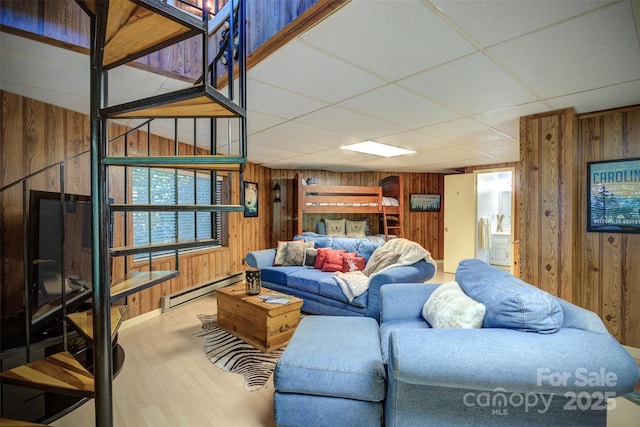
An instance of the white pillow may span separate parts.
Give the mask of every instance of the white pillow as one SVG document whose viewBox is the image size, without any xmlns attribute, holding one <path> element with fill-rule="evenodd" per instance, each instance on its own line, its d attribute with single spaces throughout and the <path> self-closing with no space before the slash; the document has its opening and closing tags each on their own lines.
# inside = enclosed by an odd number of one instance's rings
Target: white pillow
<svg viewBox="0 0 640 427">
<path fill-rule="evenodd" d="M 422 315 L 427 322 L 434 328 L 481 328 L 482 326 L 486 308 L 483 304 L 475 301 L 465 294 L 461 289 L 457 282 L 451 281 L 440 285 L 431 295 L 425 303 L 422 310 Z"/>
</svg>

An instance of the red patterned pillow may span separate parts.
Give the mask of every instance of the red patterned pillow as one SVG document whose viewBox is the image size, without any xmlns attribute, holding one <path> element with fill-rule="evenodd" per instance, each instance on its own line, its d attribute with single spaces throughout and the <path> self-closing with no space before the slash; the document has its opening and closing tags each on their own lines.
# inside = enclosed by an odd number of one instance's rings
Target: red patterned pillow
<svg viewBox="0 0 640 427">
<path fill-rule="evenodd" d="M 345 250 L 333 250 L 329 248 L 318 248 L 316 259 L 314 266 L 314 268 L 318 269 L 322 269 L 326 258 L 327 253 L 330 251 L 335 251 L 344 253 L 347 251 Z"/>
<path fill-rule="evenodd" d="M 344 256 L 347 255 L 345 250 L 331 250 L 326 253 L 326 257 L 324 263 L 322 267 L 322 271 L 329 272 L 342 271 L 342 265 Z"/>
<path fill-rule="evenodd" d="M 355 271 L 362 271 L 365 266 L 365 261 L 364 257 L 347 256 L 343 256 L 342 270 L 340 270 L 344 273 Z"/>
</svg>

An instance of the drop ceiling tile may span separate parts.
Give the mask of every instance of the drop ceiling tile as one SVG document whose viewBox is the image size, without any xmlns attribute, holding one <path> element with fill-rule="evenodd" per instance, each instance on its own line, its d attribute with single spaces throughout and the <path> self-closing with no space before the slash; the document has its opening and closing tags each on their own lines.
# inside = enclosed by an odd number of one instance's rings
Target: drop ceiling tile
<svg viewBox="0 0 640 427">
<path fill-rule="evenodd" d="M 320 147 L 309 144 L 303 144 L 296 140 L 289 138 L 285 138 L 265 132 L 262 132 L 251 136 L 250 145 L 253 146 L 258 146 L 269 147 L 273 150 L 283 153 L 287 153 L 283 156 L 287 157 L 294 153 L 298 154 L 314 152 L 325 147 Z"/>
<path fill-rule="evenodd" d="M 610 0 L 528 0 L 510 1 L 480 0 L 468 1 L 434 0 L 431 2 L 467 33 L 485 47 L 493 45 L 581 14 L 610 2 Z"/>
<path fill-rule="evenodd" d="M 251 79 L 269 84 L 302 95 L 329 103 L 334 103 L 371 89 L 384 85 L 384 81 L 370 73 L 302 43 L 294 40 L 275 52 L 251 70 Z"/>
<path fill-rule="evenodd" d="M 575 106 L 577 114 L 584 113 L 630 105 L 640 104 L 640 79 L 634 81 L 570 95 L 554 98 L 547 100 L 557 109 L 567 108 Z"/>
<path fill-rule="evenodd" d="M 349 144 L 361 142 L 361 138 L 347 135 L 329 130 L 312 126 L 299 122 L 289 121 L 269 129 L 267 133 L 284 138 L 290 138 L 295 139 L 305 144 L 310 144 L 314 146 L 327 147 L 338 147 Z"/>
<path fill-rule="evenodd" d="M 265 130 L 286 122 L 283 118 L 250 110 L 248 110 L 247 115 L 247 126 L 249 131 L 249 135 Z"/>
<path fill-rule="evenodd" d="M 298 120 L 299 122 L 322 128 L 336 132 L 344 133 L 349 135 L 362 138 L 362 140 L 373 139 L 397 133 L 407 129 L 384 121 L 339 107 L 331 106 L 301 117 Z"/>
<path fill-rule="evenodd" d="M 428 7 L 419 0 L 409 0 L 390 2 L 364 0 L 351 2 L 300 37 L 303 41 L 357 66 L 369 70 L 388 81 L 393 81 L 407 76 L 467 54 L 475 50 L 472 45 L 446 24 Z"/>
<path fill-rule="evenodd" d="M 252 95 L 248 97 L 247 103 L 250 110 L 290 119 L 319 109 L 325 107 L 327 103 L 291 92 L 286 88 L 282 89 L 249 78 L 247 86 L 247 93 Z"/>
<path fill-rule="evenodd" d="M 456 144 L 461 144 L 473 142 L 496 140 L 505 138 L 505 135 L 475 120 L 467 118 L 463 118 L 419 129 L 418 131 Z"/>
<path fill-rule="evenodd" d="M 475 119 L 513 138 L 519 139 L 519 117 L 550 111 L 550 108 L 542 102 L 533 102 L 527 104 L 511 107 L 479 114 L 472 117 Z"/>
<path fill-rule="evenodd" d="M 458 118 L 460 114 L 436 104 L 401 87 L 390 84 L 344 101 L 338 104 L 350 110 L 357 111 L 384 120 L 391 122 L 403 127 L 413 129 Z"/>
<path fill-rule="evenodd" d="M 502 69 L 483 54 L 476 53 L 401 81 L 397 84 L 403 87 L 416 92 L 454 110 L 470 115 L 534 101 L 537 99 Z"/>
<path fill-rule="evenodd" d="M 463 147 L 477 152 L 486 156 L 494 157 L 502 162 L 515 162 L 519 161 L 520 150 L 519 149 L 519 141 L 511 138 L 505 138 L 505 139 L 483 142 L 478 142 L 465 144 Z"/>
<path fill-rule="evenodd" d="M 409 131 L 376 139 L 379 142 L 391 145 L 416 151 L 421 151 L 448 147 L 452 145 L 452 143 L 417 131 Z"/>
<path fill-rule="evenodd" d="M 493 47 L 489 50 L 539 94 L 544 98 L 561 96 L 638 79 L 638 70 L 640 70 L 640 52 L 631 9 L 630 2 L 621 2 L 541 31 Z"/>
</svg>

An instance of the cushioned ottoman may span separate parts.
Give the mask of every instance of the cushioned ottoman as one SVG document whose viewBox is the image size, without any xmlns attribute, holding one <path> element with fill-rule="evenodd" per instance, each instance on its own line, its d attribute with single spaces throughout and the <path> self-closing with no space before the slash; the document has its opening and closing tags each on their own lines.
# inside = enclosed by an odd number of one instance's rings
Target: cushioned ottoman
<svg viewBox="0 0 640 427">
<path fill-rule="evenodd" d="M 275 392 L 274 397 L 275 422 L 279 426 L 381 426 L 383 402 L 386 392 L 386 376 L 380 349 L 378 324 L 373 318 L 341 316 L 308 316 L 303 318 L 276 366 L 274 377 Z"/>
</svg>

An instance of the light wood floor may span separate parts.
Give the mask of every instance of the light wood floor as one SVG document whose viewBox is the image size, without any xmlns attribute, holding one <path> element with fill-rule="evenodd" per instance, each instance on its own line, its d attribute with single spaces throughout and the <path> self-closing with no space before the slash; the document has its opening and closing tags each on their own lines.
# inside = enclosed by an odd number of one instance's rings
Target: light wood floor
<svg viewBox="0 0 640 427">
<path fill-rule="evenodd" d="M 124 329 L 120 333 L 119 339 L 126 352 L 124 367 L 113 383 L 113 401 L 114 425 L 123 427 L 152 426 L 192 427 L 207 426 L 273 426 L 273 385 L 271 379 L 266 388 L 255 392 L 248 392 L 243 389 L 243 381 L 240 376 L 226 373 L 212 365 L 205 356 L 202 348 L 204 339 L 192 336 L 201 328 L 197 314 L 211 314 L 216 312 L 215 296 L 207 296 L 144 322 Z M 616 408 L 608 414 L 608 427 L 628 427 L 637 426 L 640 419 L 640 407 L 623 398 L 616 398 Z M 52 424 L 61 427 L 91 426 L 95 424 L 93 400 Z M 438 274 L 431 282 L 438 283 L 452 279 L 451 275 Z"/>
</svg>

